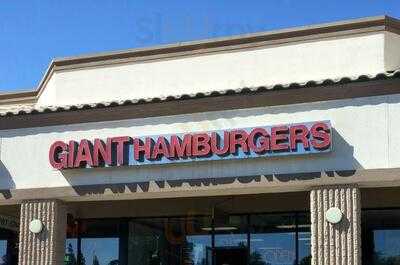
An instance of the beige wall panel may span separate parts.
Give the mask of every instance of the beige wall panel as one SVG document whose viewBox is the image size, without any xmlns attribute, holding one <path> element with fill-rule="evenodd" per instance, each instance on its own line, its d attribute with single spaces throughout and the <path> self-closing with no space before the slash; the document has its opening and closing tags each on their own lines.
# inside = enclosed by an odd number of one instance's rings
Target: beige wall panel
<svg viewBox="0 0 400 265">
<path fill-rule="evenodd" d="M 90 67 L 56 71 L 51 77 L 38 101 L 38 106 L 59 105 L 66 105 L 118 100 L 158 97 L 238 88 L 250 86 L 265 86 L 279 84 L 286 84 L 331 78 L 337 78 L 367 74 L 376 74 L 390 69 L 385 69 L 385 31 L 351 35 L 288 43 L 277 45 L 269 45 L 251 49 L 245 49 L 215 53 L 208 53 L 196 56 L 174 57 L 168 59 Z M 394 61 L 389 66 L 395 67 Z"/>
</svg>

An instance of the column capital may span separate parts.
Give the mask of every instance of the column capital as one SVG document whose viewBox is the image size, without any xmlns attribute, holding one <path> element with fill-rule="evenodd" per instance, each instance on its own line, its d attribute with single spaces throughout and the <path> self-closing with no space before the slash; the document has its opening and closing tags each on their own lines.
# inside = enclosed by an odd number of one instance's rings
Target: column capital
<svg viewBox="0 0 400 265">
<path fill-rule="evenodd" d="M 329 184 L 325 185 L 313 186 L 310 188 L 311 191 L 314 190 L 333 189 L 350 188 L 355 188 L 359 189 L 358 184 L 356 183 L 350 183 L 348 184 Z"/>
</svg>

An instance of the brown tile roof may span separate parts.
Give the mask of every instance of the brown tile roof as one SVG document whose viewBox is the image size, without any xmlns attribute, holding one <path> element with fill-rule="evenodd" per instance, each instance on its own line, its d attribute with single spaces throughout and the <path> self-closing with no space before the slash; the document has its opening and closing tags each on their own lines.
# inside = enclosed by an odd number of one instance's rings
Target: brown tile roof
<svg viewBox="0 0 400 265">
<path fill-rule="evenodd" d="M 321 87 L 321 90 L 325 86 L 350 83 L 371 81 L 375 80 L 396 79 L 400 78 L 400 69 L 374 75 L 363 75 L 355 77 L 345 77 L 334 79 L 326 79 L 317 81 L 313 80 L 301 83 L 279 84 L 268 86 L 246 87 L 236 89 L 220 90 L 216 90 L 208 92 L 196 93 L 192 94 L 172 95 L 162 97 L 131 99 L 119 101 L 102 102 L 90 104 L 84 104 L 60 106 L 35 107 L 31 104 L 21 105 L 13 105 L 6 109 L 0 109 L 0 117 L 7 117 L 21 115 L 31 115 L 43 113 L 47 113 L 66 112 L 79 110 L 109 108 L 130 105 L 136 105 L 157 103 L 171 101 L 180 101 L 188 99 L 195 99 L 209 97 L 215 97 L 227 95 L 235 95 L 254 94 L 271 91 L 280 90 L 298 89 L 308 87 Z"/>
</svg>

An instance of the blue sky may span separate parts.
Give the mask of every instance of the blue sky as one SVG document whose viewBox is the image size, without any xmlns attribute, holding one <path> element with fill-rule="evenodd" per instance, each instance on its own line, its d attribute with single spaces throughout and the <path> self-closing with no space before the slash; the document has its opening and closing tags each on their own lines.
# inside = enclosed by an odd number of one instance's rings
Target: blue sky
<svg viewBox="0 0 400 265">
<path fill-rule="evenodd" d="M 247 33 L 347 19 L 386 14 L 400 18 L 400 0 L 356 0 L 352 1 L 334 0 L 329 1 L 303 0 L 255 0 L 251 1 L 219 0 L 188 1 L 178 0 L 70 0 L 66 1 L 56 0 L 1 0 L 0 8 L 0 92 L 24 90 L 32 90 L 37 86 L 52 58 L 148 46 Z"/>
</svg>

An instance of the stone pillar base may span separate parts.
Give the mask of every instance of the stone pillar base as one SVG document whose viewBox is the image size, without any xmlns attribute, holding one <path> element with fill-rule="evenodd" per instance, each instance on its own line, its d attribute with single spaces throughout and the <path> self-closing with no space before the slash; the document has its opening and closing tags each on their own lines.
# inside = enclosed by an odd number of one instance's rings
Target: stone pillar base
<svg viewBox="0 0 400 265">
<path fill-rule="evenodd" d="M 361 228 L 361 217 L 360 190 L 355 186 L 340 186 L 318 187 L 313 189 L 310 194 L 311 226 L 311 241 L 312 265 L 361 265 Z M 337 224 L 331 224 L 325 220 L 325 212 L 332 207 L 338 207 L 343 214 L 342 220 Z"/>
<path fill-rule="evenodd" d="M 20 265 L 59 265 L 64 263 L 66 228 L 66 219 L 67 219 L 65 206 L 61 201 L 55 200 L 39 200 L 37 201 L 26 201 L 21 204 L 20 223 L 19 264 Z M 41 220 L 43 227 L 42 232 L 35 234 L 29 230 L 29 223 L 35 219 Z"/>
</svg>

